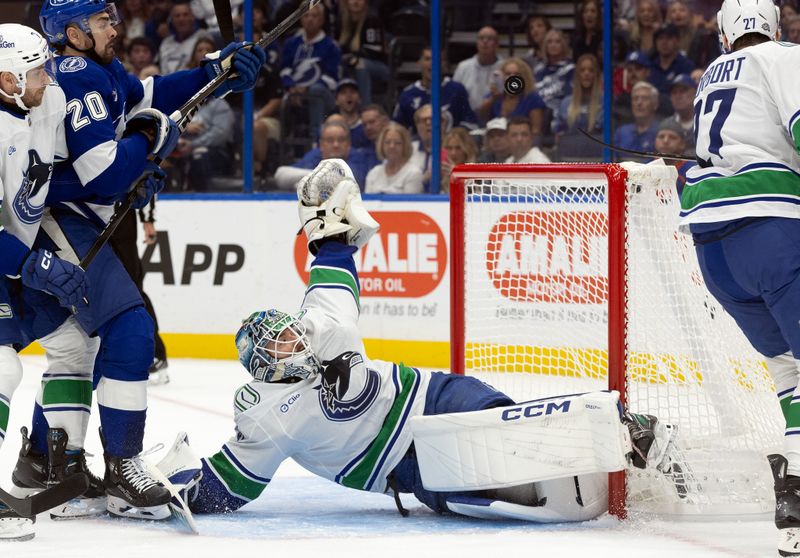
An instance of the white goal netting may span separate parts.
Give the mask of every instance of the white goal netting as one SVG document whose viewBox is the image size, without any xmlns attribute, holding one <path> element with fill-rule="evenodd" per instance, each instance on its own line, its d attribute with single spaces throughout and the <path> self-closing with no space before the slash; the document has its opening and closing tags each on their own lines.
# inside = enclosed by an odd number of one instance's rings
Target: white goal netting
<svg viewBox="0 0 800 558">
<path fill-rule="evenodd" d="M 452 275 L 463 278 L 463 339 L 464 373 L 479 375 L 517 400 L 609 388 L 608 338 L 625 340 L 625 355 L 619 373 L 625 376 L 627 407 L 634 412 L 649 413 L 678 426 L 678 439 L 683 451 L 684 467 L 669 478 L 655 471 L 627 472 L 627 509 L 669 514 L 731 515 L 742 516 L 774 512 L 772 480 L 765 454 L 780 449 L 783 424 L 774 389 L 765 366 L 734 323 L 705 289 L 690 238 L 676 231 L 679 207 L 674 168 L 628 164 L 599 173 L 597 166 L 570 165 L 567 172 L 536 171 L 534 165 L 522 176 L 518 168 L 501 165 L 453 185 L 451 196 L 463 196 L 463 243 L 463 274 L 455 268 Z M 609 248 L 609 187 L 625 191 L 624 242 Z M 626 267 L 622 289 L 609 288 L 608 263 L 621 252 Z M 608 331 L 609 304 L 619 304 L 623 292 L 628 293 L 623 324 Z"/>
</svg>

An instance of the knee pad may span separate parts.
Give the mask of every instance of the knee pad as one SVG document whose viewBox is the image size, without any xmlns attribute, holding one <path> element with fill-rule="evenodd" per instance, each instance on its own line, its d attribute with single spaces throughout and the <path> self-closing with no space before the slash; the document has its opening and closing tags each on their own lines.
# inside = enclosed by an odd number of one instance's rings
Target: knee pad
<svg viewBox="0 0 800 558">
<path fill-rule="evenodd" d="M 126 381 L 135 381 L 148 380 L 148 370 L 153 361 L 154 355 L 154 325 L 151 318 L 143 306 L 137 306 L 120 314 L 105 324 L 99 331 L 101 340 L 96 373 L 110 379 Z"/>
<path fill-rule="evenodd" d="M 22 376 L 22 365 L 16 351 L 13 347 L 6 345 L 0 345 L 0 397 L 5 397 L 10 400 L 14 392 L 21 382 Z"/>
</svg>

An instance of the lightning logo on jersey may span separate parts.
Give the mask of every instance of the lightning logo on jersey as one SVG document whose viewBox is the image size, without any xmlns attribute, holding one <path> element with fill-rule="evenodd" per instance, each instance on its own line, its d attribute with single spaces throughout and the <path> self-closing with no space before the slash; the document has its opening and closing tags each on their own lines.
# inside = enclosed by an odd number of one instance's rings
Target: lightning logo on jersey
<svg viewBox="0 0 800 558">
<path fill-rule="evenodd" d="M 27 170 L 24 174 L 22 184 L 14 198 L 12 206 L 17 217 L 22 223 L 31 224 L 37 223 L 42 218 L 47 190 L 42 188 L 49 182 L 54 165 L 42 161 L 40 156 L 34 148 L 27 152 L 29 160 Z M 43 193 L 40 199 L 36 199 L 39 193 Z"/>
</svg>

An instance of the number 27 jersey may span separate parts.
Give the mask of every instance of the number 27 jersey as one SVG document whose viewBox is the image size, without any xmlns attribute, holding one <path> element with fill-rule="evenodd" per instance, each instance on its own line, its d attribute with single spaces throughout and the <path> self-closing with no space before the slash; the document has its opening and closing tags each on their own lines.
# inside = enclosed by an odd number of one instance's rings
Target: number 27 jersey
<svg viewBox="0 0 800 558">
<path fill-rule="evenodd" d="M 800 182 L 798 150 L 800 139 L 800 45 L 771 41 L 719 56 L 708 68 L 700 81 L 694 104 L 694 125 L 698 165 L 689 170 L 681 199 L 680 227 L 686 233 L 692 225 L 720 223 L 745 217 L 763 217 L 770 216 L 800 218 Z"/>
</svg>

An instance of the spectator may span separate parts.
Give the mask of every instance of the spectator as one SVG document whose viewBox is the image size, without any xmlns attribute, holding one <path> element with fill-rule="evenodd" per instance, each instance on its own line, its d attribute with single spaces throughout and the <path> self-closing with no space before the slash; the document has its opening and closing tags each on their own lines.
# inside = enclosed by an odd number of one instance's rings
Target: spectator
<svg viewBox="0 0 800 558">
<path fill-rule="evenodd" d="M 490 86 L 491 96 L 484 101 L 479 110 L 484 120 L 500 117 L 510 118 L 517 115 L 526 117 L 530 120 L 534 136 L 538 139 L 542 132 L 544 111 L 546 106 L 542 98 L 536 91 L 536 83 L 532 75 L 530 67 L 519 58 L 511 57 L 502 62 L 499 74 Z M 504 84 L 510 76 L 518 76 L 523 79 L 525 86 L 522 93 L 516 95 L 508 93 L 505 89 Z"/>
<path fill-rule="evenodd" d="M 127 61 L 131 71 L 141 80 L 146 78 L 141 77 L 141 73 L 144 68 L 153 64 L 155 52 L 149 40 L 143 37 L 137 37 L 130 42 L 127 48 Z"/>
<path fill-rule="evenodd" d="M 631 110 L 635 122 L 619 127 L 615 132 L 613 144 L 618 147 L 640 151 L 653 152 L 658 126 L 656 115 L 659 97 L 658 90 L 650 83 L 642 81 L 634 85 L 631 96 Z M 640 160 L 644 159 L 626 155 L 626 159 Z"/>
<path fill-rule="evenodd" d="M 363 108 L 361 112 L 361 119 L 364 135 L 367 141 L 366 145 L 361 146 L 367 157 L 370 169 L 381 162 L 377 154 L 376 142 L 380 134 L 387 125 L 391 122 L 385 109 L 382 105 L 374 104 L 370 104 Z"/>
<path fill-rule="evenodd" d="M 308 101 L 310 128 L 315 131 L 319 129 L 325 116 L 333 110 L 335 104 L 333 92 L 339 80 L 341 52 L 335 42 L 322 30 L 325 19 L 325 9 L 321 3 L 301 16 L 301 31 L 286 41 L 281 54 L 281 75 L 283 86 L 288 92 L 290 104 L 296 107 L 302 106 L 304 100 Z"/>
<path fill-rule="evenodd" d="M 465 128 L 455 127 L 445 136 L 443 143 L 443 148 L 446 155 L 441 162 L 441 179 L 440 193 L 449 193 L 450 183 L 450 178 L 454 167 L 461 164 L 470 163 L 476 163 L 478 156 L 478 147 L 469 132 Z"/>
<path fill-rule="evenodd" d="M 487 124 L 484 137 L 483 149 L 479 157 L 478 162 L 483 163 L 503 163 L 511 154 L 507 131 L 507 119 L 502 117 L 491 119 Z"/>
<path fill-rule="evenodd" d="M 554 113 L 558 110 L 562 101 L 571 91 L 571 87 L 575 66 L 572 60 L 568 42 L 566 36 L 562 31 L 554 29 L 547 33 L 545 40 L 545 51 L 546 63 L 544 67 L 534 75 L 537 85 L 537 91 L 549 109 Z"/>
<path fill-rule="evenodd" d="M 279 166 L 275 174 L 275 179 L 279 189 L 288 190 L 293 190 L 297 181 L 311 172 L 321 160 L 332 158 L 339 158 L 345 160 L 350 167 L 360 188 L 364 188 L 367 171 L 367 161 L 362 151 L 356 150 L 351 150 L 350 133 L 348 127 L 341 120 L 341 115 L 334 115 L 332 121 L 327 121 L 321 126 L 319 147 L 311 150 L 305 154 L 303 158 L 289 166 Z"/>
<path fill-rule="evenodd" d="M 411 137 L 408 129 L 391 121 L 380 133 L 377 143 L 377 156 L 384 161 L 370 170 L 366 178 L 365 193 L 413 194 L 423 192 L 422 171 L 411 161 L 412 149 Z"/>
<path fill-rule="evenodd" d="M 531 68 L 534 73 L 543 67 L 545 63 L 544 50 L 544 40 L 546 33 L 552 29 L 552 25 L 547 17 L 542 15 L 530 15 L 526 21 L 526 34 L 530 50 L 520 58 Z"/>
<path fill-rule="evenodd" d="M 521 116 L 514 116 L 508 122 L 507 131 L 511 155 L 506 159 L 505 163 L 549 163 L 550 159 L 537 147 L 534 144 L 534 134 L 529 120 Z"/>
<path fill-rule="evenodd" d="M 126 37 L 130 40 L 145 37 L 145 26 L 150 17 L 150 7 L 146 0 L 126 0 L 116 5 L 120 11 L 126 26 Z"/>
<path fill-rule="evenodd" d="M 403 89 L 394 110 L 393 120 L 410 129 L 414 126 L 414 114 L 417 109 L 430 102 L 431 75 L 432 69 L 432 50 L 426 46 L 422 51 L 418 64 L 421 72 L 421 79 Z M 445 76 L 442 82 L 441 89 L 441 111 L 446 123 L 443 132 L 455 126 L 473 129 L 477 127 L 477 119 L 469 104 L 469 96 L 463 85 Z"/>
<path fill-rule="evenodd" d="M 141 80 L 145 80 L 149 77 L 153 77 L 159 75 L 160 75 L 160 69 L 156 64 L 151 64 L 144 67 L 139 73 L 137 77 Z"/>
<path fill-rule="evenodd" d="M 190 160 L 188 170 L 189 187 L 196 191 L 204 192 L 209 190 L 210 179 L 230 172 L 231 158 L 231 150 L 235 121 L 233 112 L 230 106 L 224 99 L 209 97 L 188 124 L 178 143 L 178 152 Z M 190 68 L 198 67 L 204 56 L 214 51 L 216 47 L 215 42 L 209 37 L 201 37 L 196 42 L 189 64 Z"/>
<path fill-rule="evenodd" d="M 574 61 L 584 54 L 591 54 L 596 57 L 600 56 L 600 49 L 602 41 L 602 25 L 601 16 L 602 10 L 599 0 L 583 0 L 577 13 L 575 29 L 572 41 L 572 54 Z"/>
<path fill-rule="evenodd" d="M 415 111 L 414 116 L 414 122 L 417 133 L 419 139 L 412 142 L 413 151 L 412 160 L 417 167 L 421 170 L 423 177 L 423 186 L 426 191 L 430 191 L 430 183 L 432 171 L 432 108 L 430 104 L 425 104 Z M 441 114 L 442 129 L 444 129 L 445 117 Z"/>
<path fill-rule="evenodd" d="M 666 24 L 657 31 L 655 35 L 656 51 L 649 80 L 662 94 L 668 94 L 672 82 L 678 75 L 691 73 L 695 66 L 679 50 L 679 31 L 673 24 Z"/>
<path fill-rule="evenodd" d="M 358 87 L 354 80 L 347 78 L 339 82 L 336 89 L 336 112 L 343 117 L 345 123 L 350 130 L 352 148 L 358 149 L 369 147 L 370 143 L 366 136 L 360 114 L 360 108 L 361 100 Z"/>
<path fill-rule="evenodd" d="M 792 15 L 786 18 L 786 26 L 782 28 L 787 41 L 796 44 L 800 44 L 800 15 Z"/>
<path fill-rule="evenodd" d="M 560 157 L 575 158 L 583 157 L 597 159 L 602 156 L 602 147 L 584 136 L 579 130 L 584 130 L 594 135 L 600 135 L 603 126 L 602 87 L 602 77 L 598 60 L 593 54 L 583 54 L 577 61 L 572 93 L 564 99 L 554 122 L 554 128 Z"/>
<path fill-rule="evenodd" d="M 692 157 L 694 154 L 694 136 L 693 132 L 694 118 L 694 109 L 693 104 L 697 86 L 696 82 L 688 75 L 683 74 L 676 77 L 673 81 L 670 88 L 670 98 L 674 113 L 666 119 L 676 122 L 683 129 L 686 143 L 686 150 Z"/>
<path fill-rule="evenodd" d="M 664 155 L 674 155 L 684 157 L 694 157 L 687 154 L 689 150 L 687 146 L 688 135 L 684 132 L 683 128 L 674 121 L 670 119 L 666 119 L 659 125 L 655 143 L 655 151 Z M 693 161 L 686 161 L 664 157 L 665 164 L 671 165 L 675 166 L 678 172 L 678 177 L 676 183 L 676 188 L 680 197 L 686 181 L 686 172 L 697 163 Z"/>
<path fill-rule="evenodd" d="M 614 96 L 612 112 L 616 123 L 628 124 L 634 120 L 631 110 L 631 91 L 638 82 L 648 82 L 652 71 L 652 62 L 646 54 L 640 51 L 636 51 L 629 54 L 626 60 L 625 71 L 623 78 L 623 90 Z M 660 94 L 657 113 L 665 117 L 672 113 L 672 109 L 668 95 Z"/>
<path fill-rule="evenodd" d="M 469 93 L 469 103 L 473 111 L 477 111 L 483 101 L 490 93 L 490 85 L 495 71 L 499 69 L 502 59 L 497 54 L 498 38 L 496 30 L 487 26 L 479 30 L 477 36 L 477 52 L 474 56 L 459 63 L 452 78 L 463 85 Z"/>
<path fill-rule="evenodd" d="M 662 25 L 662 14 L 657 0 L 638 0 L 636 6 L 636 17 L 629 29 L 629 37 L 631 45 L 633 49 L 650 53 L 654 48 L 654 37 L 656 30 Z"/>
<path fill-rule="evenodd" d="M 781 30 L 785 33 L 788 28 L 789 20 L 792 16 L 799 15 L 795 2 L 789 1 L 779 2 L 780 6 L 780 26 Z"/>
<path fill-rule="evenodd" d="M 171 34 L 162 41 L 159 50 L 159 64 L 162 76 L 179 70 L 186 69 L 192 58 L 192 53 L 199 38 L 208 36 L 207 32 L 201 29 L 191 10 L 189 3 L 183 0 L 179 0 L 172 7 L 170 11 L 170 24 Z"/>
<path fill-rule="evenodd" d="M 361 98 L 367 104 L 372 102 L 373 85 L 377 82 L 385 85 L 389 78 L 389 69 L 387 63 L 387 44 L 383 23 L 375 10 L 371 9 L 368 0 L 340 0 L 337 41 L 342 53 L 343 66 L 346 74 L 355 78 Z"/>
<path fill-rule="evenodd" d="M 686 56 L 696 66 L 706 66 L 720 54 L 719 40 L 716 34 L 712 33 L 697 23 L 697 19 L 693 15 L 687 0 L 672 0 L 667 9 L 667 21 L 677 28 L 679 35 L 679 51 Z"/>
<path fill-rule="evenodd" d="M 190 6 L 193 14 L 197 21 L 201 23 L 207 29 L 208 33 L 216 37 L 220 37 L 219 23 L 218 23 L 213 0 L 190 0 Z M 231 8 L 232 13 L 241 8 L 244 0 L 229 0 L 229 4 Z"/>
<path fill-rule="evenodd" d="M 148 38 L 155 49 L 159 48 L 161 43 L 166 37 L 170 35 L 169 20 L 172 4 L 172 0 L 150 0 L 149 17 L 145 24 L 145 37 Z"/>
</svg>

